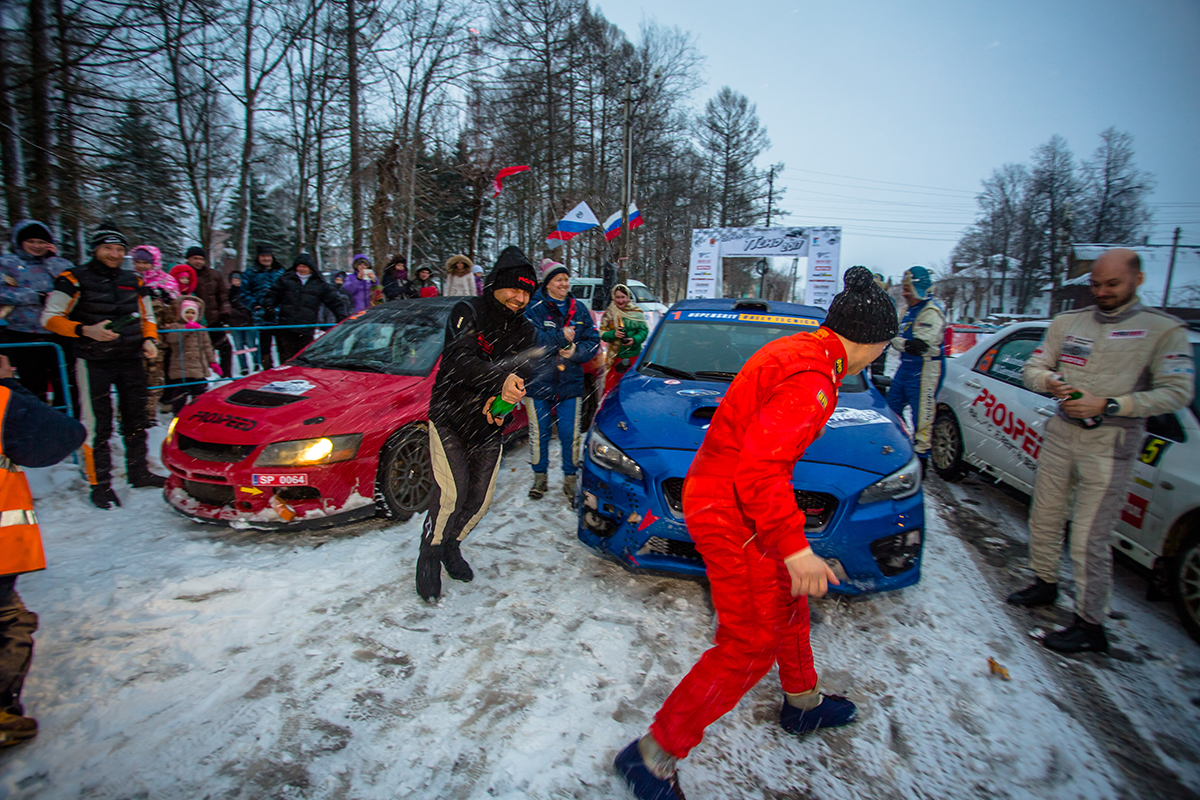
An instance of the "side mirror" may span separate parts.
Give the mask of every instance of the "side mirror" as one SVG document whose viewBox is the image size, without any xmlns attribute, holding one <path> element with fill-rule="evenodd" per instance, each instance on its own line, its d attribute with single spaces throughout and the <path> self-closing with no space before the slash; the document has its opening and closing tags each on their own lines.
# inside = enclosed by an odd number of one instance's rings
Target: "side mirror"
<svg viewBox="0 0 1200 800">
<path fill-rule="evenodd" d="M 893 380 L 892 376 L 882 375 L 876 375 L 871 377 L 871 382 L 880 393 L 886 397 Z"/>
</svg>

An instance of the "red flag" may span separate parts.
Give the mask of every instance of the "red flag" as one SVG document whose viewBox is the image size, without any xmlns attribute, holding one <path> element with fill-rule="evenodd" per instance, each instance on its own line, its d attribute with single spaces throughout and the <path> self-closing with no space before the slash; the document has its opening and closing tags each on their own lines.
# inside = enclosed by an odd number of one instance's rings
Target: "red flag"
<svg viewBox="0 0 1200 800">
<path fill-rule="evenodd" d="M 498 196 L 502 191 L 502 180 L 507 177 L 529 170 L 529 165 L 523 166 L 513 166 L 504 168 L 499 171 L 493 181 L 494 187 L 494 197 Z"/>
</svg>

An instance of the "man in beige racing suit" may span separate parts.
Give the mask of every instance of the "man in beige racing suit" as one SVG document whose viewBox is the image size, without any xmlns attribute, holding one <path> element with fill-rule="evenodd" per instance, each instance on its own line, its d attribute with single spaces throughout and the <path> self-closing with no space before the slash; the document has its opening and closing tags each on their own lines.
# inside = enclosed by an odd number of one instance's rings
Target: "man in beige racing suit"
<svg viewBox="0 0 1200 800">
<path fill-rule="evenodd" d="M 1028 607 L 1055 604 L 1065 521 L 1071 515 L 1071 555 L 1076 586 L 1075 614 L 1072 626 L 1047 635 L 1043 645 L 1059 652 L 1108 651 L 1104 628 L 1112 582 L 1111 535 L 1126 495 L 1134 459 L 1141 448 L 1146 418 L 1184 408 L 1193 398 L 1194 366 L 1184 324 L 1173 316 L 1142 305 L 1136 293 L 1144 278 L 1139 256 L 1132 250 L 1112 248 L 1095 260 L 1091 274 L 1091 290 L 1097 305 L 1057 315 L 1023 370 L 1026 387 L 1061 400 L 1059 414 L 1048 421 L 1038 464 L 1029 521 L 1031 566 L 1036 576 L 1034 585 L 1010 595 L 1008 603 Z M 1076 492 L 1073 510 L 1069 506 L 1072 489 Z"/>
</svg>

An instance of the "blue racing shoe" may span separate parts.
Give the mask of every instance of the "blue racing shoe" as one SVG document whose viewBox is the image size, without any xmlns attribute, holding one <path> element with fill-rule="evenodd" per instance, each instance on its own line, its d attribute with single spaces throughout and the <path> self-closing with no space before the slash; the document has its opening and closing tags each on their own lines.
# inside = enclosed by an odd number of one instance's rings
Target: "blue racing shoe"
<svg viewBox="0 0 1200 800">
<path fill-rule="evenodd" d="M 614 765 L 633 793 L 640 800 L 686 800 L 678 782 L 677 775 L 673 772 L 667 780 L 656 777 L 648 768 L 639 749 L 639 740 L 635 740 L 620 752 L 614 761 Z"/>
<path fill-rule="evenodd" d="M 815 708 L 805 711 L 789 704 L 785 698 L 780 714 L 780 724 L 787 733 L 798 735 L 821 728 L 837 727 L 847 725 L 856 719 L 857 709 L 854 703 L 842 696 L 821 693 L 822 700 Z"/>
</svg>

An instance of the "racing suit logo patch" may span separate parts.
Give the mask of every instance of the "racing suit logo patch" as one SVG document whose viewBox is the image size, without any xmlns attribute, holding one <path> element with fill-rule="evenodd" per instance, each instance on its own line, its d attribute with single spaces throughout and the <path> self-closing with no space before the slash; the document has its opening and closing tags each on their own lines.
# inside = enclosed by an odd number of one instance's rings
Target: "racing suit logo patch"
<svg viewBox="0 0 1200 800">
<path fill-rule="evenodd" d="M 817 400 L 823 409 L 826 409 L 828 404 L 828 399 L 823 390 L 818 390 L 816 397 Z"/>
<path fill-rule="evenodd" d="M 1117 330 L 1109 332 L 1108 339 L 1146 338 L 1147 330 Z"/>
</svg>

